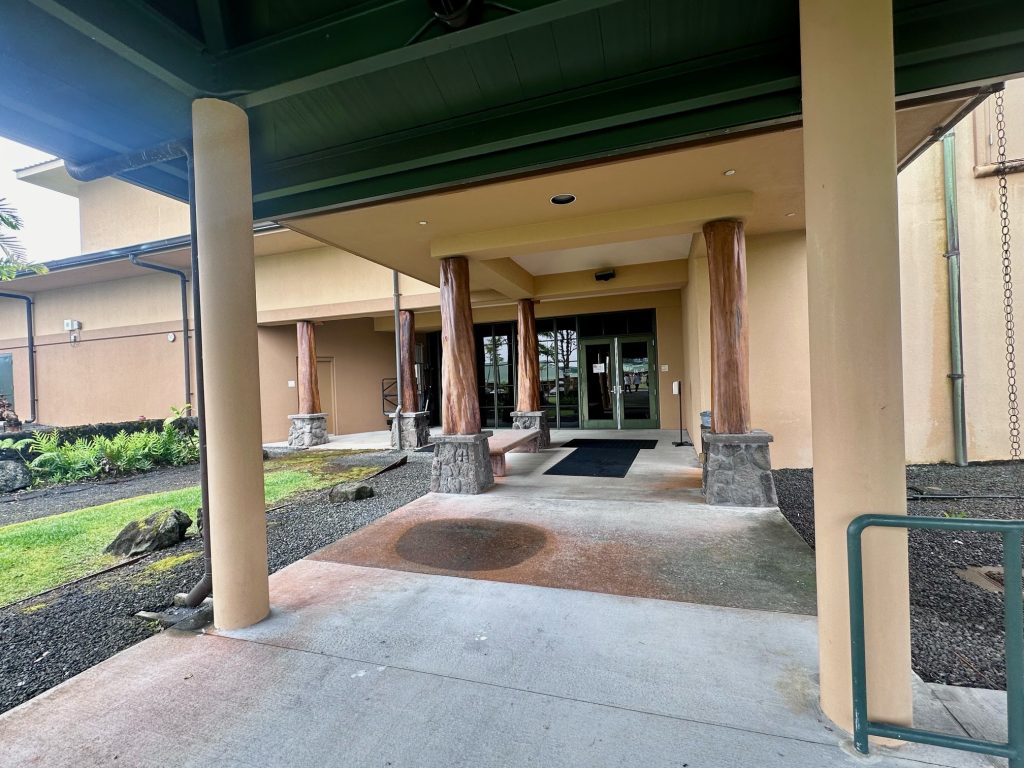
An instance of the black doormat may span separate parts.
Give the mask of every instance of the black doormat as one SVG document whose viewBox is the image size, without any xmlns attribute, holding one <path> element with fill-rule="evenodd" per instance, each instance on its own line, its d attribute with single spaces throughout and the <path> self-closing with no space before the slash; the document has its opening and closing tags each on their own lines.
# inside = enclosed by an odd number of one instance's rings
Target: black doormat
<svg viewBox="0 0 1024 768">
<path fill-rule="evenodd" d="M 625 476 L 639 453 L 639 449 L 606 448 L 596 447 L 581 447 L 549 469 L 543 474 L 550 475 L 591 477 L 610 477 L 621 478 Z"/>
<path fill-rule="evenodd" d="M 654 449 L 657 444 L 658 440 L 614 439 L 600 439 L 576 438 L 566 443 L 560 447 L 577 448 L 601 448 L 631 450 Z"/>
</svg>

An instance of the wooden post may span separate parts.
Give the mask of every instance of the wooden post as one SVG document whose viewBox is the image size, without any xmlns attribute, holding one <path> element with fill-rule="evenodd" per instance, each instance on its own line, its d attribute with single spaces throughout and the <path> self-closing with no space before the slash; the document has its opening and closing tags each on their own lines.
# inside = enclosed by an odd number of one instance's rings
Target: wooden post
<svg viewBox="0 0 1024 768">
<path fill-rule="evenodd" d="M 444 435 L 471 435 L 480 433 L 480 413 L 474 349 L 474 336 L 469 283 L 468 260 L 463 255 L 442 259 L 440 265 L 440 294 L 442 361 L 442 430 Z"/>
<path fill-rule="evenodd" d="M 314 324 L 310 321 L 300 321 L 296 323 L 297 335 L 298 359 L 298 383 L 299 414 L 312 414 L 321 413 L 321 406 L 318 383 L 317 370 L 317 360 Z"/>
<path fill-rule="evenodd" d="M 402 388 L 401 395 L 402 410 L 406 413 L 412 413 L 419 410 L 418 391 L 415 364 L 416 360 L 415 349 L 415 324 L 414 313 L 409 310 L 400 310 L 399 314 L 400 330 L 400 359 Z"/>
<path fill-rule="evenodd" d="M 539 355 L 534 302 L 532 299 L 519 299 L 518 304 L 518 319 L 517 328 L 518 350 L 517 375 L 517 412 L 535 412 L 540 410 L 540 384 Z"/>
<path fill-rule="evenodd" d="M 712 374 L 712 432 L 728 434 L 744 434 L 750 432 L 749 379 L 749 351 L 744 228 L 742 222 L 734 220 L 720 220 L 706 223 L 702 230 L 707 244 L 711 302 Z"/>
</svg>

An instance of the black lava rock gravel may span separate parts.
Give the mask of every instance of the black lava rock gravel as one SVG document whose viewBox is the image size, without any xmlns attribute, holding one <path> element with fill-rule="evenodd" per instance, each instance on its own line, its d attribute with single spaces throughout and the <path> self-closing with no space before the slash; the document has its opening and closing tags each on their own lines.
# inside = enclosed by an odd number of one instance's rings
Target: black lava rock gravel
<svg viewBox="0 0 1024 768">
<path fill-rule="evenodd" d="M 190 589 L 202 575 L 201 540 L 193 537 L 176 548 L 162 551 L 133 564 L 43 595 L 36 599 L 0 608 L 0 712 L 6 711 L 159 631 L 158 627 L 134 617 L 139 610 L 160 611 L 170 607 L 174 594 Z M 268 547 L 271 573 L 292 563 L 425 494 L 428 490 L 431 454 L 412 454 L 407 464 L 366 481 L 376 491 L 373 497 L 336 506 L 327 500 L 328 489 L 301 494 L 285 504 L 268 511 Z M 340 466 L 388 464 L 401 454 L 387 452 L 343 457 L 333 462 Z M 199 555 L 172 568 L 157 570 L 150 567 L 164 558 L 192 553 Z"/>
<path fill-rule="evenodd" d="M 912 531 L 910 535 L 910 586 L 913 662 L 915 671 L 927 682 L 1005 690 L 1006 678 L 1004 658 L 1003 597 L 967 581 L 956 573 L 969 567 L 999 566 L 1002 561 L 1001 536 L 988 534 Z M 934 494 L 975 496 L 993 495 L 1024 496 L 1024 470 L 1014 461 L 956 467 L 951 465 L 920 465 L 907 467 L 907 482 L 910 495 Z M 908 501 L 908 512 L 912 515 L 960 518 L 1024 519 L 1024 499 L 977 499 L 948 500 L 933 499 Z M 812 470 L 776 470 L 774 474 L 782 512 L 809 545 L 814 547 Z"/>
</svg>

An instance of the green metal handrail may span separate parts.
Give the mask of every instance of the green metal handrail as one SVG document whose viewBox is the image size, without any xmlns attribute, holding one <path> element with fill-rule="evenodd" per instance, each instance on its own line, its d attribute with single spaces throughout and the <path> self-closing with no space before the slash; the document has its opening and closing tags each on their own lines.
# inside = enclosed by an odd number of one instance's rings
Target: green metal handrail
<svg viewBox="0 0 1024 768">
<path fill-rule="evenodd" d="M 1010 768 L 1024 768 L 1024 598 L 1021 575 L 1023 569 L 1021 548 L 1024 541 L 1024 520 L 954 519 L 897 515 L 866 514 L 853 519 L 847 530 L 853 697 L 854 743 L 857 750 L 866 755 L 869 751 L 869 736 L 873 735 L 1008 758 Z M 951 530 L 999 533 L 1003 538 L 1005 651 L 1006 658 L 1008 740 L 1005 744 L 944 734 L 907 727 L 870 721 L 868 715 L 862 549 L 862 532 L 869 527 Z"/>
</svg>

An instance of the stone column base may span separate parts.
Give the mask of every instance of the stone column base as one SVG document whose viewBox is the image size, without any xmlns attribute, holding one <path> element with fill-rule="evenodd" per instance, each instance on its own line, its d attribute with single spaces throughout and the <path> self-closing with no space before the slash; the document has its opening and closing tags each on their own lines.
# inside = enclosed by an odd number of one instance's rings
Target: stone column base
<svg viewBox="0 0 1024 768">
<path fill-rule="evenodd" d="M 316 414 L 302 414 L 290 415 L 291 425 L 288 437 L 288 447 L 302 449 L 327 443 L 328 437 L 325 412 Z"/>
<path fill-rule="evenodd" d="M 400 414 L 389 414 L 392 419 L 391 436 L 391 447 L 406 450 L 414 450 L 430 444 L 429 412 L 425 411 L 417 412 L 404 412 Z M 399 430 L 401 430 L 401 445 L 399 446 L 398 437 Z"/>
<path fill-rule="evenodd" d="M 542 411 L 518 411 L 510 413 L 513 420 L 513 429 L 539 429 L 541 433 L 537 444 L 536 449 L 546 449 L 550 447 L 550 433 L 546 413 Z M 514 449 L 514 451 L 535 452 L 534 447 L 530 446 L 522 449 Z"/>
<path fill-rule="evenodd" d="M 773 439 L 772 435 L 761 430 L 755 430 L 747 434 L 719 434 L 708 431 L 701 434 L 705 445 L 704 472 L 704 490 L 706 501 L 709 505 L 722 506 L 770 507 L 779 505 L 771 471 L 769 444 Z"/>
<path fill-rule="evenodd" d="M 479 494 L 494 484 L 494 477 L 490 461 L 488 439 L 493 433 L 488 431 L 471 435 L 436 435 L 432 438 L 435 445 L 431 470 L 430 491 L 441 493 Z"/>
</svg>

